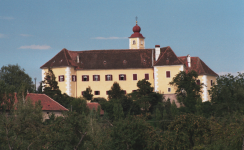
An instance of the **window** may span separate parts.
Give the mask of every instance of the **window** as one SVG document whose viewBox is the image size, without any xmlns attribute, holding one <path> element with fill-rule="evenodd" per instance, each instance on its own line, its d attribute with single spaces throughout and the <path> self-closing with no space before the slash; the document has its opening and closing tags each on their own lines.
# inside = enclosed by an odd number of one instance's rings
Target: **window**
<svg viewBox="0 0 244 150">
<path fill-rule="evenodd" d="M 124 74 L 120 74 L 119 76 L 119 80 L 126 80 L 126 75 Z"/>
<path fill-rule="evenodd" d="M 93 75 L 93 81 L 100 81 L 100 75 Z"/>
<path fill-rule="evenodd" d="M 100 91 L 94 91 L 94 95 L 100 95 Z"/>
<path fill-rule="evenodd" d="M 106 91 L 106 95 L 109 95 L 109 91 Z"/>
<path fill-rule="evenodd" d="M 200 80 L 197 80 L 197 85 L 200 85 Z"/>
<path fill-rule="evenodd" d="M 112 81 L 112 75 L 105 75 L 105 80 L 108 81 Z"/>
<path fill-rule="evenodd" d="M 213 80 L 211 80 L 211 86 L 213 86 Z"/>
<path fill-rule="evenodd" d="M 166 71 L 166 77 L 169 78 L 170 78 L 170 71 Z"/>
<path fill-rule="evenodd" d="M 143 45 L 143 40 L 141 40 L 141 45 Z"/>
<path fill-rule="evenodd" d="M 126 90 L 121 90 L 125 93 L 123 94 L 126 94 Z"/>
<path fill-rule="evenodd" d="M 137 80 L 137 74 L 133 74 L 133 80 Z"/>
<path fill-rule="evenodd" d="M 76 79 L 76 75 L 72 75 L 72 81 L 74 81 L 75 83 Z"/>
<path fill-rule="evenodd" d="M 63 82 L 64 80 L 64 75 L 60 75 L 59 78 L 59 82 Z"/>
<path fill-rule="evenodd" d="M 136 90 L 132 90 L 132 93 L 138 91 Z"/>
<path fill-rule="evenodd" d="M 133 45 L 137 44 L 136 43 L 135 39 L 134 41 L 133 39 Z"/>
<path fill-rule="evenodd" d="M 89 75 L 82 75 L 82 81 L 89 81 Z"/>
<path fill-rule="evenodd" d="M 149 80 L 149 74 L 145 74 L 145 79 L 148 80 Z"/>
<path fill-rule="evenodd" d="M 83 96 L 85 91 L 82 91 L 81 94 Z"/>
<path fill-rule="evenodd" d="M 171 92 L 171 88 L 168 88 L 168 92 Z"/>
</svg>

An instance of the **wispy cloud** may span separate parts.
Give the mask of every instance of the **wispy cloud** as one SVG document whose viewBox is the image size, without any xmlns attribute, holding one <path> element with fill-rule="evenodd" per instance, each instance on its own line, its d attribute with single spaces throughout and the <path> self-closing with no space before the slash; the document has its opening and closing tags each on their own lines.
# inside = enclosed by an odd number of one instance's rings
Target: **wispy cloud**
<svg viewBox="0 0 244 150">
<path fill-rule="evenodd" d="M 24 34 L 20 34 L 20 36 L 25 37 L 30 37 L 34 35 Z"/>
<path fill-rule="evenodd" d="M 244 73 L 244 70 L 236 72 L 219 72 L 218 75 L 225 75 L 230 74 L 236 76 L 238 75 L 238 72 L 243 73 Z"/>
<path fill-rule="evenodd" d="M 22 46 L 17 49 L 35 49 L 44 50 L 52 48 L 51 47 L 47 45 L 31 45 L 27 46 Z"/>
<path fill-rule="evenodd" d="M 95 37 L 90 39 L 104 40 L 110 40 L 123 39 L 128 39 L 128 37 Z"/>
<path fill-rule="evenodd" d="M 7 20 L 13 20 L 15 18 L 12 17 L 0 16 L 0 19 Z"/>
</svg>

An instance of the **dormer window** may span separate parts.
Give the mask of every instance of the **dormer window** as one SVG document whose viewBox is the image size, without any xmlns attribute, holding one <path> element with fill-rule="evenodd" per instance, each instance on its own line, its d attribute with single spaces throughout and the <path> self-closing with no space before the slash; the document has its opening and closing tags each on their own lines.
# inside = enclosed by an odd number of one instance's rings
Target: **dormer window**
<svg viewBox="0 0 244 150">
<path fill-rule="evenodd" d="M 134 41 L 133 39 L 133 45 L 137 44 L 136 43 L 135 39 Z"/>
</svg>

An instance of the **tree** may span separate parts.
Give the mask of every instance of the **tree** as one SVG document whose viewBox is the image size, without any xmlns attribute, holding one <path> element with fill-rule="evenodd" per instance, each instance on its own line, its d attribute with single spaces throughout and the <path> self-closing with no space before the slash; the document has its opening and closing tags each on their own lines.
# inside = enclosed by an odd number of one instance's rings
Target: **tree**
<svg viewBox="0 0 244 150">
<path fill-rule="evenodd" d="M 217 116 L 222 116 L 227 113 L 230 114 L 231 114 L 236 111 L 243 114 L 244 112 L 244 73 L 238 73 L 237 77 L 230 74 L 219 76 L 217 79 L 217 84 L 214 85 L 209 92 L 211 99 L 211 103 L 213 107 L 214 113 Z"/>
<path fill-rule="evenodd" d="M 61 91 L 59 90 L 58 81 L 57 83 L 56 78 L 51 68 L 48 68 L 48 73 L 47 71 L 45 78 L 44 76 L 44 81 L 42 81 L 42 86 L 44 87 L 43 89 L 43 93 L 47 95 L 52 98 L 54 98 L 55 95 L 61 95 Z"/>
<path fill-rule="evenodd" d="M 45 127 L 44 129 L 42 122 L 43 121 L 42 114 L 42 107 L 40 101 L 36 103 L 33 105 L 31 100 L 21 101 L 21 99 L 20 99 L 15 107 L 16 109 L 11 110 L 9 114 L 3 113 L 0 116 L 0 141 L 1 149 L 39 149 L 43 146 L 43 142 L 44 136 L 42 133 L 46 132 L 45 131 Z"/>
<path fill-rule="evenodd" d="M 62 94 L 59 88 L 58 83 L 56 80 L 56 78 L 51 68 L 49 68 L 47 73 L 46 74 L 45 78 L 44 76 L 44 81 L 42 81 L 42 84 L 44 88 L 43 89 L 43 93 L 47 95 L 65 107 L 70 107 L 70 103 L 74 98 L 69 96 L 65 93 Z"/>
<path fill-rule="evenodd" d="M 90 87 L 90 85 L 87 89 L 86 87 L 86 91 L 84 91 L 83 97 L 87 99 L 88 100 L 92 100 L 93 97 L 92 90 Z"/>
<path fill-rule="evenodd" d="M 21 68 L 18 64 L 16 65 L 10 65 L 10 64 L 7 66 L 3 66 L 0 71 L 0 80 L 1 80 L 6 83 L 6 87 L 10 88 L 10 89 L 23 97 L 26 95 L 27 91 L 32 92 L 33 92 L 33 83 L 31 77 L 27 74 L 26 74 L 24 69 Z"/>
<path fill-rule="evenodd" d="M 74 111 L 80 114 L 84 114 L 83 113 L 87 115 L 88 115 L 90 110 L 89 109 L 87 106 L 87 103 L 85 99 L 83 98 L 74 98 L 71 102 L 70 104 L 72 105 L 72 111 Z"/>
<path fill-rule="evenodd" d="M 173 122 L 172 121 L 168 127 L 168 131 L 165 132 L 163 136 L 164 136 L 164 140 L 163 144 L 165 145 L 164 149 L 170 150 L 171 149 L 180 150 L 184 150 L 200 148 L 203 149 L 204 145 L 210 144 L 211 140 L 211 129 L 209 120 L 201 116 L 197 116 L 192 114 L 186 114 L 178 116 Z"/>
<path fill-rule="evenodd" d="M 174 77 L 172 82 L 169 84 L 177 87 L 176 93 L 178 102 L 180 102 L 183 107 L 181 107 L 181 110 L 185 112 L 191 113 L 195 113 L 196 112 L 196 108 L 197 100 L 201 98 L 201 95 L 200 95 L 203 84 L 198 85 L 197 82 L 198 75 L 193 69 L 191 72 L 187 73 L 183 71 L 182 71 L 179 73 Z"/>
<path fill-rule="evenodd" d="M 114 122 L 113 126 L 110 133 L 111 140 L 109 144 L 110 144 L 110 149 L 120 150 L 123 149 L 143 150 L 156 149 L 162 149 L 162 140 L 158 134 L 156 132 L 153 127 L 148 124 L 145 120 L 138 116 L 130 116 L 123 120 L 119 120 L 116 122 Z"/>
<path fill-rule="evenodd" d="M 139 80 L 137 84 L 138 90 L 130 94 L 130 95 L 134 101 L 135 99 L 136 101 L 140 106 L 143 110 L 144 114 L 148 112 L 150 112 L 152 113 L 156 110 L 156 106 L 163 100 L 163 95 L 155 92 L 153 92 L 153 87 L 151 87 L 151 83 L 149 82 L 145 79 L 141 80 Z"/>
<path fill-rule="evenodd" d="M 125 95 L 123 90 L 121 89 L 120 85 L 116 82 L 114 82 L 111 88 L 112 89 L 108 91 L 108 98 L 109 100 L 114 99 L 119 99 L 123 97 Z"/>
</svg>

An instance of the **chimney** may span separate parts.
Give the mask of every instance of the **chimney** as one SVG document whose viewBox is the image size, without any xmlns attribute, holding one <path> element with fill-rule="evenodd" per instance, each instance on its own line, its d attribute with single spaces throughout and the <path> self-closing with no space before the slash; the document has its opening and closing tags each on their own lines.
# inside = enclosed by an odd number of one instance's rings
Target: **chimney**
<svg viewBox="0 0 244 150">
<path fill-rule="evenodd" d="M 189 69 L 191 66 L 191 57 L 188 53 L 187 58 L 187 62 Z"/>
<path fill-rule="evenodd" d="M 160 54 L 160 45 L 155 45 L 155 60 L 156 62 Z"/>
<path fill-rule="evenodd" d="M 79 53 L 77 56 L 77 63 L 79 63 Z"/>
</svg>

